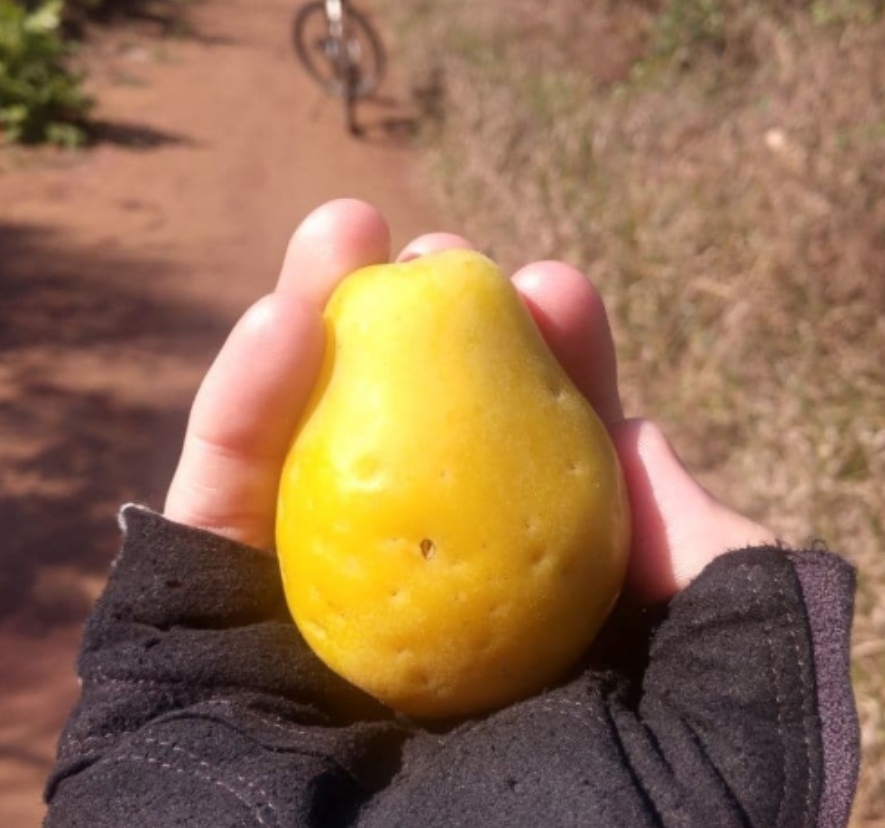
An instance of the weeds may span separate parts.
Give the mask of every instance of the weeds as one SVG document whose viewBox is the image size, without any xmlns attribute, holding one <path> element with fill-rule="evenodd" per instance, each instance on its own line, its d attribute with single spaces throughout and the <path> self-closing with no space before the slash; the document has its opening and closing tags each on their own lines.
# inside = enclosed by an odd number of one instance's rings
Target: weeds
<svg viewBox="0 0 885 828">
<path fill-rule="evenodd" d="M 701 49 L 712 49 L 717 52 L 723 51 L 727 45 L 725 12 L 722 0 L 670 0 L 661 13 L 657 16 L 653 25 L 652 53 L 685 65 L 690 62 L 692 54 Z"/>
<path fill-rule="evenodd" d="M 853 823 L 857 828 L 885 821 L 885 601 L 885 533 L 881 498 L 885 485 L 885 146 L 885 23 L 882 0 L 668 0 L 663 3 L 556 0 L 542 10 L 529 0 L 492 0 L 479 6 L 460 0 L 439 0 L 414 17 L 403 4 L 386 4 L 412 77 L 436 79 L 435 118 L 427 133 L 430 181 L 444 207 L 507 267 L 548 256 L 574 260 L 589 273 L 606 297 L 616 335 L 626 408 L 662 420 L 683 456 L 709 488 L 799 546 L 818 536 L 857 563 L 860 577 L 853 668 L 863 736 L 863 772 Z"/>
</svg>

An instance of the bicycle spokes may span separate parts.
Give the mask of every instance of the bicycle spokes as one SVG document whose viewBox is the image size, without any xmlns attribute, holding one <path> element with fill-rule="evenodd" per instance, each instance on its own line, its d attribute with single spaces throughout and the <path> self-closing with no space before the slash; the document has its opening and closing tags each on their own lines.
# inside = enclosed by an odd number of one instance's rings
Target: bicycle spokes
<svg viewBox="0 0 885 828">
<path fill-rule="evenodd" d="M 385 56 L 379 39 L 364 16 L 349 6 L 345 0 L 312 0 L 301 8 L 295 18 L 293 37 L 297 56 L 309 75 L 328 92 L 342 98 L 347 102 L 368 96 L 378 87 L 385 67 Z"/>
</svg>

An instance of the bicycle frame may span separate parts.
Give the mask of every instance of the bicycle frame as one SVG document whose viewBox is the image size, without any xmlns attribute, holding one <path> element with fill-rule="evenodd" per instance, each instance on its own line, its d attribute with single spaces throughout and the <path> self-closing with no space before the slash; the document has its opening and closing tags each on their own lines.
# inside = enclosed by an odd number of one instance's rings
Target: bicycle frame
<svg viewBox="0 0 885 828">
<path fill-rule="evenodd" d="M 378 37 L 365 17 L 346 0 L 307 0 L 296 15 L 293 28 L 293 40 L 299 60 L 311 76 L 328 92 L 342 100 L 348 130 L 355 135 L 360 131 L 354 120 L 353 110 L 356 101 L 369 95 L 379 83 L 384 69 L 384 52 Z"/>
<path fill-rule="evenodd" d="M 329 24 L 331 37 L 342 38 L 344 31 L 344 17 L 345 15 L 344 0 L 325 0 L 325 11 Z"/>
</svg>

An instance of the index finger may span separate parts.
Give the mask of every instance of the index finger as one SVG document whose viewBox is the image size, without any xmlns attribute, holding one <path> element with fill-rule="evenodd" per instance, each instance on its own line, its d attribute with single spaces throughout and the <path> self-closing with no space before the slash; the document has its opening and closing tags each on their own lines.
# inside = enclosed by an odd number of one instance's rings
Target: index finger
<svg viewBox="0 0 885 828">
<path fill-rule="evenodd" d="M 623 420 L 624 416 L 618 388 L 616 352 L 607 313 L 600 294 L 585 275 L 571 265 L 555 261 L 542 261 L 530 264 L 520 270 L 512 277 L 543 336 L 574 383 L 592 405 L 603 422 L 609 427 Z"/>
<path fill-rule="evenodd" d="M 301 223 L 291 237 L 276 287 L 277 291 L 294 291 L 309 298 L 320 311 L 339 282 L 352 272 L 368 265 L 386 263 L 390 256 L 390 230 L 384 218 L 376 208 L 366 202 L 355 199 L 338 199 L 322 205 L 309 214 Z"/>
</svg>

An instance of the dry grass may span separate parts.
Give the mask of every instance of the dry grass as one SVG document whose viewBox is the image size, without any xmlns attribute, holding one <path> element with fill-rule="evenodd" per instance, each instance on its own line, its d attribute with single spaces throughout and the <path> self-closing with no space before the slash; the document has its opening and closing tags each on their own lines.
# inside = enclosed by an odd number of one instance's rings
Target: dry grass
<svg viewBox="0 0 885 828">
<path fill-rule="evenodd" d="M 630 413 L 649 413 L 664 422 L 680 452 L 710 488 L 796 545 L 818 536 L 857 563 L 861 575 L 852 666 L 863 728 L 864 766 L 853 826 L 885 825 L 885 565 L 885 150 L 885 23 L 881 0 L 744 0 L 620 0 L 555 0 L 544 7 L 530 0 L 429 0 L 386 6 L 429 118 L 425 134 L 433 183 L 443 204 L 506 266 L 545 256 L 572 259 L 586 268 L 607 299 L 616 331 L 625 396 Z"/>
</svg>

